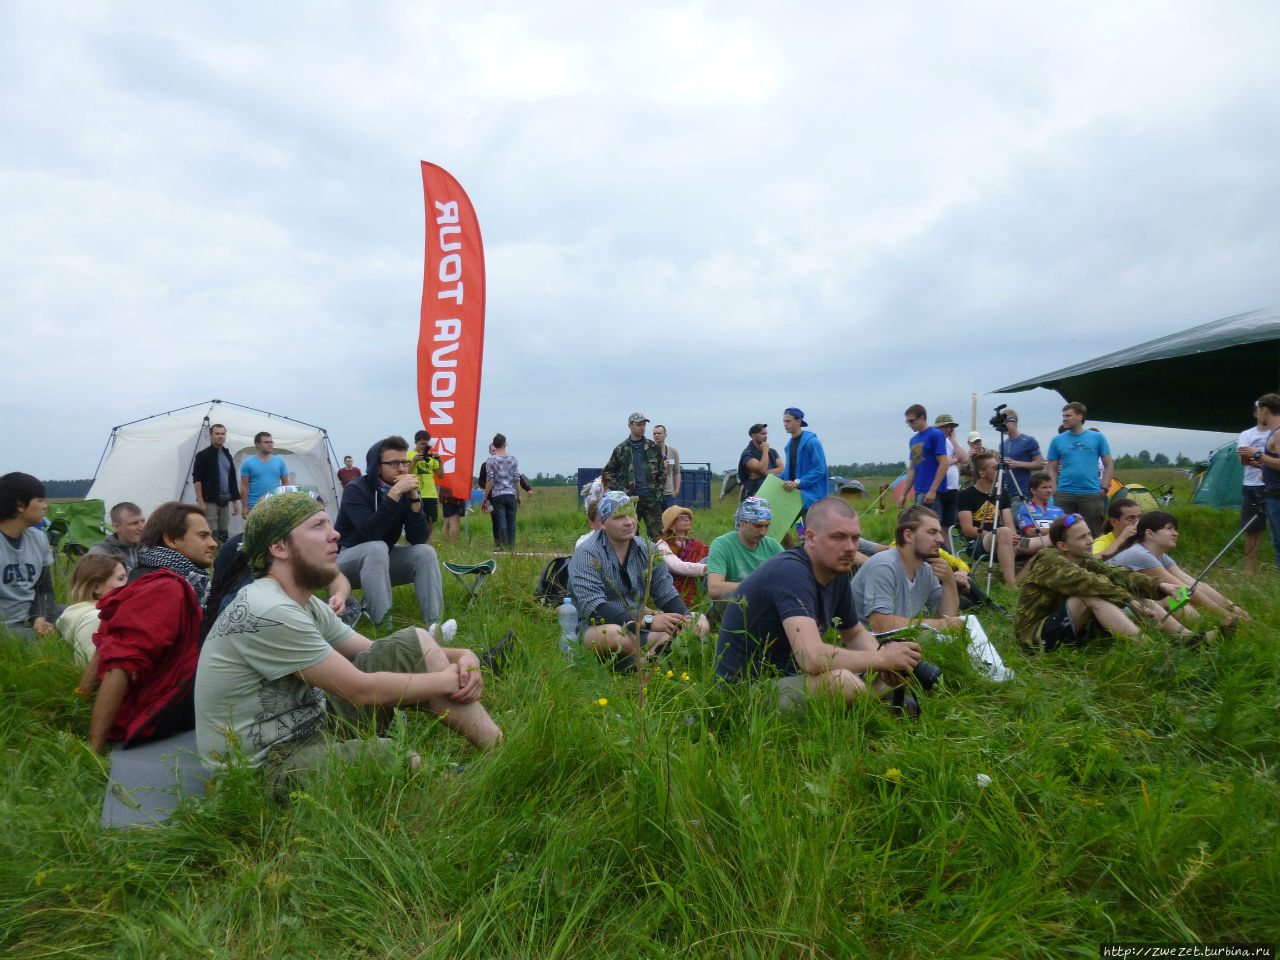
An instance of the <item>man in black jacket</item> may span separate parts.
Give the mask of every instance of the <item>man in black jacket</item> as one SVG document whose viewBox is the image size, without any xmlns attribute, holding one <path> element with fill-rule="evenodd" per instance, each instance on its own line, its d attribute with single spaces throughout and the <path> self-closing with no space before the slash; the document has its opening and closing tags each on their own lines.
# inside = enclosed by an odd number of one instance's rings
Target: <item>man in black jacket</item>
<svg viewBox="0 0 1280 960">
<path fill-rule="evenodd" d="M 193 462 L 192 477 L 197 503 L 206 513 L 211 528 L 217 540 L 226 542 L 229 532 L 230 516 L 240 514 L 240 496 L 234 461 L 231 454 L 225 447 L 226 429 L 223 424 L 213 424 L 210 429 L 210 445 L 197 453 Z"/>
<path fill-rule="evenodd" d="M 423 623 L 430 624 L 441 620 L 443 601 L 440 567 L 434 549 L 427 544 L 428 524 L 422 509 L 417 478 L 409 471 L 408 442 L 400 436 L 391 436 L 374 444 L 367 453 L 366 473 L 344 488 L 336 528 L 340 536 L 338 566 L 353 586 L 363 589 L 366 608 L 376 624 L 382 625 L 391 610 L 393 585 L 413 583 Z M 399 544 L 402 532 L 407 543 Z"/>
</svg>

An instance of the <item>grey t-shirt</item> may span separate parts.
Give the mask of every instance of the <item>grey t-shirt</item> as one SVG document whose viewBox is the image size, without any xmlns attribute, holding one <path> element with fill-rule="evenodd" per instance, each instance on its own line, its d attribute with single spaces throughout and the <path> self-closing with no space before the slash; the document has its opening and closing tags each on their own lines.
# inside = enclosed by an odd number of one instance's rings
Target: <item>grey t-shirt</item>
<svg viewBox="0 0 1280 960">
<path fill-rule="evenodd" d="M 852 583 L 855 608 L 860 622 L 869 629 L 868 618 L 873 612 L 911 618 L 921 615 L 925 611 L 935 612 L 942 596 L 942 586 L 929 564 L 923 564 L 917 570 L 913 581 L 908 580 L 898 549 L 890 549 L 873 555 L 860 567 Z"/>
<path fill-rule="evenodd" d="M 324 728 L 327 697 L 322 690 L 303 681 L 297 673 L 319 664 L 334 652 L 333 646 L 351 637 L 352 632 L 323 601 L 313 596 L 303 608 L 288 596 L 274 579 L 264 577 L 243 588 L 219 617 L 202 647 L 195 684 L 195 708 L 198 751 L 207 758 L 217 759 L 234 741 L 254 765 L 260 764 L 273 746 L 308 737 Z"/>
<path fill-rule="evenodd" d="M 1139 571 L 1159 567 L 1169 569 L 1176 565 L 1172 558 L 1166 554 L 1157 558 L 1153 553 L 1143 546 L 1135 544 L 1120 552 L 1107 561 L 1109 565 L 1115 565 L 1131 571 Z"/>
<path fill-rule="evenodd" d="M 35 527 L 28 527 L 16 541 L 0 533 L 0 618 L 0 622 L 7 624 L 22 624 L 29 618 L 37 584 L 46 567 L 52 565 L 54 559 L 46 534 Z"/>
</svg>

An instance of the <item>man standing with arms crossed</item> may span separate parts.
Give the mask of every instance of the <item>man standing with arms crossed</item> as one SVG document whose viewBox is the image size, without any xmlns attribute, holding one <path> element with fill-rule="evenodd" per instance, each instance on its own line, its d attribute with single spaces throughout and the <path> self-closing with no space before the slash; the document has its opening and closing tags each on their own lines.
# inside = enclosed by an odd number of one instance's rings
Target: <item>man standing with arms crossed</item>
<svg viewBox="0 0 1280 960">
<path fill-rule="evenodd" d="M 1113 462 L 1107 438 L 1099 432 L 1085 429 L 1087 408 L 1080 402 L 1070 402 L 1062 408 L 1062 422 L 1066 430 L 1052 439 L 1046 459 L 1046 469 L 1056 486 L 1055 502 L 1066 514 L 1077 513 L 1084 517 L 1092 534 L 1096 536 L 1102 533 L 1107 505 L 1106 491 L 1110 485 L 1113 474 Z M 1099 479 L 1098 468 L 1099 459 L 1103 465 L 1103 474 Z"/>
<path fill-rule="evenodd" d="M 197 503 L 205 512 L 214 535 L 220 541 L 225 542 L 229 535 L 230 516 L 239 516 L 241 497 L 236 481 L 236 473 L 232 456 L 225 446 L 226 430 L 224 424 L 213 424 L 210 428 L 210 445 L 197 453 L 193 462 L 192 477 Z"/>
</svg>

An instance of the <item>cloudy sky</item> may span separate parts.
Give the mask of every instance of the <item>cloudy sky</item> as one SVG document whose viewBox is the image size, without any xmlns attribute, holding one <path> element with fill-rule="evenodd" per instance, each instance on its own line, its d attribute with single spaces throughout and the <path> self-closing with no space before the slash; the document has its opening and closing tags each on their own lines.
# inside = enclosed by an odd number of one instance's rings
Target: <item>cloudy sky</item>
<svg viewBox="0 0 1280 960">
<path fill-rule="evenodd" d="M 602 464 L 634 408 L 665 424 L 685 460 L 733 466 L 751 421 L 767 421 L 780 441 L 782 408 L 802 406 L 833 463 L 903 458 L 908 434 L 900 412 L 913 401 L 967 423 L 973 392 L 983 421 L 1002 399 L 1020 408 L 1023 428 L 1048 443 L 1063 399 L 1048 391 L 989 397 L 992 388 L 1177 330 L 1279 302 L 1280 6 L 1267 3 L 713 3 L 603 5 L 592 3 L 109 3 L 17 0 L 0 5 L 0 287 L 6 324 L 6 393 L 0 407 L 2 465 L 53 479 L 91 476 L 112 425 L 217 396 L 326 426 L 339 453 L 359 453 L 377 436 L 419 428 L 415 364 L 424 236 L 419 160 L 440 163 L 471 195 L 485 236 L 489 302 L 479 436 L 504 431 L 527 474 Z M 1100 424 L 1117 450 L 1203 456 L 1223 435 Z M 1170 384 L 1170 390 L 1223 389 L 1219 384 Z"/>
</svg>

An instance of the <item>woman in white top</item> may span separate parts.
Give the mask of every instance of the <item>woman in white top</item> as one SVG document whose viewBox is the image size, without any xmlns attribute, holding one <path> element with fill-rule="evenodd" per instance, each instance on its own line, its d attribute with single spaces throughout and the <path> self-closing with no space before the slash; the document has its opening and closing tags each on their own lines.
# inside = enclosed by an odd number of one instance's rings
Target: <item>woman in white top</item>
<svg viewBox="0 0 1280 960">
<path fill-rule="evenodd" d="M 1244 610 L 1203 581 L 1196 585 L 1194 578 L 1180 569 L 1169 554 L 1176 545 L 1178 538 L 1178 524 L 1174 515 L 1161 511 L 1151 511 L 1142 516 L 1136 527 L 1133 545 L 1119 552 L 1107 562 L 1113 565 L 1123 567 L 1181 587 L 1195 587 L 1189 599 L 1200 608 L 1218 610 L 1228 617 L 1249 618 Z"/>
</svg>

